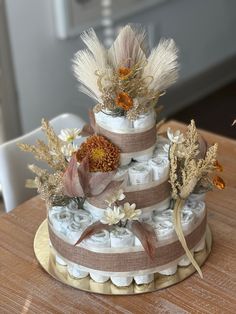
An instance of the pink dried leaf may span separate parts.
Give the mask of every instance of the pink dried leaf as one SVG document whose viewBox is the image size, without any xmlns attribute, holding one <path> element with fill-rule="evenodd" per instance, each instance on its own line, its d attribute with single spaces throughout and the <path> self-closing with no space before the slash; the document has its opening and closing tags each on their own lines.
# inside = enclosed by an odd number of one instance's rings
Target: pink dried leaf
<svg viewBox="0 0 236 314">
<path fill-rule="evenodd" d="M 131 231 L 137 236 L 141 243 L 144 249 L 150 258 L 153 259 L 155 258 L 156 252 L 157 240 L 156 235 L 154 230 L 149 224 L 137 221 L 132 221 L 132 223 L 130 227 Z"/>
<path fill-rule="evenodd" d="M 205 139 L 202 135 L 199 135 L 198 141 L 199 145 L 199 156 L 197 157 L 204 159 L 206 157 L 206 153 L 208 148 L 208 144 Z"/>
<path fill-rule="evenodd" d="M 112 171 L 108 172 L 102 172 L 92 173 L 90 174 L 89 187 L 89 195 L 91 196 L 100 195 L 107 187 L 111 182 L 115 175 L 116 171 Z"/>
<path fill-rule="evenodd" d="M 76 243 L 75 245 L 79 244 L 80 243 L 84 240 L 88 238 L 94 234 L 95 234 L 103 230 L 110 230 L 111 227 L 108 225 L 103 224 L 99 221 L 96 222 L 86 228 L 81 235 L 79 239 Z"/>
<path fill-rule="evenodd" d="M 86 123 L 82 129 L 81 134 L 81 136 L 85 137 L 93 135 L 95 133 L 93 127 L 92 129 L 91 125 L 87 124 Z"/>
<path fill-rule="evenodd" d="M 83 197 L 85 196 L 84 191 L 81 185 L 80 180 L 78 173 L 78 169 L 76 155 L 74 154 L 71 159 L 67 168 L 64 174 L 62 179 L 63 183 L 64 190 L 64 194 L 70 197 Z"/>
<path fill-rule="evenodd" d="M 89 113 L 88 111 L 90 125 L 91 127 L 94 131 L 95 133 L 96 123 L 95 116 L 93 110 L 91 109 L 90 108 Z"/>
<path fill-rule="evenodd" d="M 86 195 L 90 193 L 90 189 L 89 185 L 90 185 L 89 181 L 90 179 L 89 164 L 89 160 L 87 156 L 85 157 L 84 157 L 80 164 L 78 168 L 78 174 L 81 185 L 84 192 L 84 195 Z"/>
</svg>

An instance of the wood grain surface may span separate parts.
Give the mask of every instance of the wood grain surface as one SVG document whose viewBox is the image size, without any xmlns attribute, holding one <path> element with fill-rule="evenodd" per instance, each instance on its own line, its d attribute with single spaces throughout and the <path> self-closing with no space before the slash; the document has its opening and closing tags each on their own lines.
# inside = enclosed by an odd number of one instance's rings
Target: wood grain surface
<svg viewBox="0 0 236 314">
<path fill-rule="evenodd" d="M 19 206 L 9 214 L 5 214 L 0 217 L 0 313 L 87 313 L 191 313 L 236 313 L 236 141 L 206 132 L 201 132 L 210 143 L 218 142 L 220 146 L 219 151 L 219 160 L 224 166 L 222 177 L 226 180 L 227 188 L 223 191 L 208 192 L 207 201 L 209 223 L 213 234 L 213 248 L 210 257 L 202 268 L 204 276 L 203 280 L 196 274 L 175 286 L 159 291 L 147 294 L 132 296 L 104 296 L 83 292 L 64 285 L 50 277 L 39 265 L 34 255 L 33 246 L 33 241 L 36 230 L 47 215 L 43 201 L 36 197 Z M 164 130 L 169 124 L 174 128 L 183 128 L 182 124 L 172 121 L 163 126 Z"/>
</svg>

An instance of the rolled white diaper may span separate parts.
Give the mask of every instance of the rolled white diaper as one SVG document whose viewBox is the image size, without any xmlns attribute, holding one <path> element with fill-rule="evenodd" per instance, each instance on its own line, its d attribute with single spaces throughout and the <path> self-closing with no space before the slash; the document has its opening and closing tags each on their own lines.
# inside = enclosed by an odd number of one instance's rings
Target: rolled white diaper
<svg viewBox="0 0 236 314">
<path fill-rule="evenodd" d="M 178 265 L 176 264 L 178 263 L 175 263 L 171 266 L 170 266 L 167 268 L 157 272 L 160 273 L 162 275 L 168 276 L 173 275 L 176 273 Z"/>
<path fill-rule="evenodd" d="M 53 217 L 55 214 L 59 214 L 61 211 L 66 210 L 66 207 L 60 206 L 51 206 L 53 207 L 49 207 L 48 210 L 48 216 L 49 220 L 53 225 Z"/>
<path fill-rule="evenodd" d="M 156 115 L 154 110 L 152 110 L 146 114 L 144 114 L 140 116 L 135 120 L 133 122 L 134 129 L 145 129 L 154 126 L 156 122 Z"/>
<path fill-rule="evenodd" d="M 73 219 L 75 222 L 80 224 L 82 228 L 86 228 L 90 223 L 91 225 L 92 219 L 93 221 L 91 214 L 85 210 L 80 209 L 73 212 Z"/>
<path fill-rule="evenodd" d="M 157 139 L 155 149 L 153 155 L 153 159 L 157 158 L 157 157 L 161 158 L 168 159 L 169 155 L 170 141 L 163 137 L 157 137 Z"/>
<path fill-rule="evenodd" d="M 160 242 L 162 240 L 171 238 L 174 234 L 174 229 L 173 225 L 171 221 L 157 221 L 154 225 L 156 236 L 157 234 L 157 238 Z M 172 275 L 176 273 L 177 269 L 177 263 L 178 262 L 174 263 L 170 266 L 158 272 L 159 273 L 163 275 Z"/>
<path fill-rule="evenodd" d="M 111 247 L 116 248 L 132 247 L 134 244 L 134 236 L 131 231 L 125 228 L 119 227 L 115 228 L 110 234 L 111 242 Z M 119 287 L 123 287 L 128 286 L 132 283 L 133 277 L 117 276 L 111 276 L 111 280 L 113 284 Z"/>
<path fill-rule="evenodd" d="M 141 153 L 137 154 L 134 153 L 132 159 L 138 162 L 146 162 L 152 158 L 153 157 L 153 153 L 155 148 L 155 146 L 152 146 Z"/>
<path fill-rule="evenodd" d="M 74 221 L 73 221 L 68 225 L 66 233 L 66 238 L 67 242 L 73 245 L 78 241 L 84 229 L 81 224 Z"/>
<path fill-rule="evenodd" d="M 157 159 L 153 159 L 149 160 L 149 165 L 152 170 L 152 175 L 153 181 L 157 181 L 162 179 L 163 178 L 167 177 L 169 173 L 169 162 L 167 159 L 155 158 Z"/>
<path fill-rule="evenodd" d="M 152 215 L 153 215 L 152 211 L 147 211 L 149 212 L 142 212 L 140 216 L 140 220 L 143 222 L 148 223 L 152 223 Z"/>
<path fill-rule="evenodd" d="M 153 281 L 154 279 L 154 274 L 152 273 L 149 274 L 141 275 L 134 276 L 134 281 L 135 279 L 136 284 L 147 284 Z M 141 242 L 140 241 L 136 236 L 135 239 L 134 245 L 140 247 L 138 246 L 142 246 Z"/>
<path fill-rule="evenodd" d="M 154 274 L 152 273 L 149 274 L 141 275 L 134 276 L 135 283 L 139 285 L 142 284 L 147 284 L 153 281 L 154 279 Z"/>
<path fill-rule="evenodd" d="M 129 169 L 129 180 L 132 186 L 133 185 L 143 184 L 150 183 L 152 180 L 152 174 L 151 169 L 148 164 L 149 163 L 134 163 Z"/>
<path fill-rule="evenodd" d="M 197 202 L 204 201 L 205 199 L 206 193 L 201 193 L 197 194 L 193 193 L 188 197 L 188 201 L 193 202 Z"/>
<path fill-rule="evenodd" d="M 132 155 L 124 153 L 121 153 L 120 156 L 120 165 L 122 166 L 126 166 L 130 164 L 132 160 Z"/>
<path fill-rule="evenodd" d="M 127 166 L 122 166 L 118 168 L 116 173 L 114 177 L 114 180 L 117 181 L 122 181 L 122 180 L 124 181 L 124 185 L 127 185 L 128 183 L 128 171 L 129 167 Z"/>
<path fill-rule="evenodd" d="M 187 201 L 184 207 L 185 208 L 190 210 L 199 218 L 203 216 L 205 211 L 205 202 L 202 202 L 202 201 L 194 203 L 190 201 Z"/>
<path fill-rule="evenodd" d="M 117 247 L 115 248 L 121 247 L 119 248 L 128 247 L 132 247 L 134 244 L 134 237 L 133 233 L 129 230 L 125 228 L 121 227 L 118 227 L 111 231 L 110 236 L 111 243 L 111 247 Z"/>
<path fill-rule="evenodd" d="M 186 256 L 182 257 L 178 263 L 179 266 L 188 266 L 192 263 L 191 262 L 187 256 L 185 255 Z M 194 250 L 190 250 L 190 251 L 193 255 L 194 251 Z"/>
<path fill-rule="evenodd" d="M 185 209 L 190 210 L 195 214 L 198 219 L 203 217 L 203 216 L 205 212 L 205 203 L 201 201 L 197 202 L 193 202 L 188 200 L 185 205 L 184 208 Z M 204 235 L 197 245 L 194 248 L 194 252 L 198 252 L 204 249 L 205 247 L 205 235 Z"/>
<path fill-rule="evenodd" d="M 184 207 L 181 214 L 181 222 L 182 228 L 184 232 L 188 232 L 192 227 L 196 220 L 196 216 L 194 212 L 188 208 Z"/>
<path fill-rule="evenodd" d="M 154 212 L 153 217 L 154 218 L 152 218 L 155 223 L 162 222 L 163 222 L 167 221 L 172 223 L 173 219 L 173 210 L 171 209 L 166 209 L 168 210 L 164 210 L 160 212 L 158 211 L 159 212 Z"/>
<path fill-rule="evenodd" d="M 100 220 L 104 215 L 105 209 L 100 208 L 96 207 L 91 204 L 86 200 L 84 203 L 84 209 L 90 213 L 94 221 Z"/>
<path fill-rule="evenodd" d="M 67 270 L 69 274 L 72 278 L 77 278 L 79 279 L 87 277 L 89 273 L 81 269 L 81 267 L 77 264 L 70 262 L 69 262 L 67 266 Z"/>
<path fill-rule="evenodd" d="M 110 241 L 109 232 L 106 230 L 102 230 L 102 231 L 91 236 L 89 239 L 85 240 L 85 242 L 88 247 L 99 248 L 106 248 L 110 247 Z M 109 276 L 102 275 L 96 272 L 91 271 L 90 273 L 90 277 L 96 282 L 99 283 L 103 283 L 109 280 Z"/>
<path fill-rule="evenodd" d="M 56 253 L 55 258 L 56 263 L 62 266 L 66 266 L 67 264 L 65 260 L 57 254 Z"/>
<path fill-rule="evenodd" d="M 67 228 L 70 223 L 71 223 L 72 219 L 72 214 L 67 210 L 64 209 L 59 212 L 55 212 L 55 213 L 51 215 L 51 222 L 53 226 L 54 229 L 58 232 L 64 234 L 62 235 L 66 235 L 67 231 Z"/>
<path fill-rule="evenodd" d="M 206 235 L 204 234 L 202 238 L 199 242 L 194 248 L 194 252 L 198 252 L 204 249 L 205 247 L 205 239 Z"/>
<path fill-rule="evenodd" d="M 78 203 L 73 200 L 67 205 L 67 208 L 72 211 L 78 210 Z"/>
<path fill-rule="evenodd" d="M 160 242 L 162 240 L 171 238 L 174 234 L 174 228 L 173 223 L 169 220 L 163 221 L 159 221 L 157 220 L 153 225 L 157 238 Z"/>
<path fill-rule="evenodd" d="M 115 117 L 110 114 L 112 112 L 107 111 L 101 112 L 95 113 L 95 117 L 97 124 L 98 124 L 102 127 L 104 127 L 113 132 L 119 131 L 123 133 L 132 131 L 133 130 L 132 125 L 132 121 L 123 116 L 121 116 Z"/>
</svg>

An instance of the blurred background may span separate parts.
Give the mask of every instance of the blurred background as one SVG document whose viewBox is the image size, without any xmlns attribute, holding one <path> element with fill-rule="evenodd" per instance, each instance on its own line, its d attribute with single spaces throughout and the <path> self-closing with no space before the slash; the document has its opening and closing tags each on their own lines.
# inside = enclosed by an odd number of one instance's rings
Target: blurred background
<svg viewBox="0 0 236 314">
<path fill-rule="evenodd" d="M 161 37 L 173 37 L 180 50 L 180 61 L 181 65 L 180 78 L 177 84 L 167 92 L 165 96 L 160 99 L 160 103 L 165 106 L 163 113 L 167 118 L 187 122 L 192 118 L 196 120 L 197 126 L 229 137 L 236 138 L 236 130 L 230 126 L 236 117 L 236 44 L 235 36 L 236 22 L 236 0 L 230 0 L 112 0 L 7 0 L 0 0 L 0 141 L 3 142 L 38 127 L 43 116 L 49 119 L 63 112 L 70 112 L 75 113 L 87 120 L 87 109 L 93 105 L 92 101 L 86 96 L 78 92 L 77 83 L 73 76 L 71 68 L 71 61 L 75 52 L 84 47 L 79 37 L 80 32 L 92 25 L 105 45 L 109 46 L 119 27 L 129 22 L 140 23 L 147 27 L 151 47 L 156 45 Z"/>
</svg>

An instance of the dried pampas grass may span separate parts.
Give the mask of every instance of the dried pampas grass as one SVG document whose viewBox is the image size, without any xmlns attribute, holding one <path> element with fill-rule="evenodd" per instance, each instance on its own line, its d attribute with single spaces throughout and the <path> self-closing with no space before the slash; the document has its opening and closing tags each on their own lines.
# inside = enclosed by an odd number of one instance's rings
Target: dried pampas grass
<svg viewBox="0 0 236 314">
<path fill-rule="evenodd" d="M 148 42 L 145 30 L 139 26 L 128 25 L 122 28 L 110 49 L 106 50 L 99 41 L 93 29 L 90 29 L 82 34 L 81 37 L 88 49 L 79 51 L 76 54 L 73 61 L 73 70 L 76 78 L 81 83 L 80 90 L 99 103 L 96 109 L 97 111 L 108 109 L 113 116 L 120 115 L 124 115 L 129 119 L 133 120 L 152 109 L 165 89 L 172 85 L 176 80 L 178 76 L 177 49 L 172 39 L 165 40 L 161 40 L 157 48 L 153 49 L 149 57 L 148 56 L 149 51 Z M 120 93 L 125 93 L 129 99 L 132 99 L 133 106 L 121 111 L 117 106 L 116 100 Z"/>
</svg>

